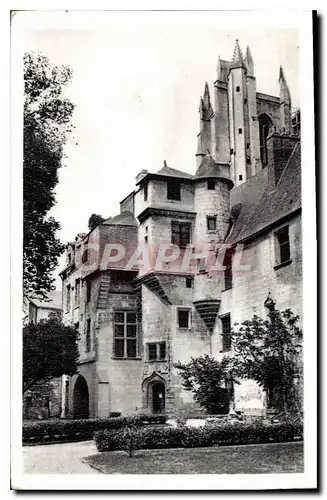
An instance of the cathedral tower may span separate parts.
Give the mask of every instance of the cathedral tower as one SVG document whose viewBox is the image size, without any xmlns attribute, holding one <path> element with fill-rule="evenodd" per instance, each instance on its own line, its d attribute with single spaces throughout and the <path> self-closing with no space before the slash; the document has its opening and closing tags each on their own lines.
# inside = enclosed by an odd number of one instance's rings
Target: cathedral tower
<svg viewBox="0 0 327 500">
<path fill-rule="evenodd" d="M 236 40 L 232 60 L 228 61 L 218 58 L 217 71 L 217 78 L 214 84 L 214 112 L 211 106 L 208 84 L 206 82 L 204 94 L 200 101 L 200 131 L 198 138 L 197 160 L 196 165 L 198 169 L 207 154 L 211 154 L 215 162 L 224 167 L 229 166 L 229 176 L 236 186 L 241 184 L 250 178 L 267 165 L 267 155 L 266 140 L 269 134 L 277 129 L 286 134 L 291 134 L 291 99 L 289 89 L 282 68 L 279 75 L 280 97 L 257 93 L 253 59 L 250 48 L 247 46 L 245 58 L 242 52 L 238 40 Z"/>
</svg>

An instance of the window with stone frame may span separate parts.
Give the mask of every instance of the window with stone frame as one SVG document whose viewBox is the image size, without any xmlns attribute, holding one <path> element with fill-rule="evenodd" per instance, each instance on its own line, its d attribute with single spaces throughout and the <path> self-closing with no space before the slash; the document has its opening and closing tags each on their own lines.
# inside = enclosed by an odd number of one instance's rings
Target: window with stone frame
<svg viewBox="0 0 327 500">
<path fill-rule="evenodd" d="M 171 238 L 172 244 L 176 245 L 180 248 L 185 248 L 191 241 L 191 223 L 186 222 L 182 222 L 172 221 L 171 226 L 172 237 Z"/>
<path fill-rule="evenodd" d="M 224 290 L 228 290 L 232 288 L 233 284 L 232 264 L 233 256 L 233 249 L 229 248 L 227 248 L 225 253 L 224 260 Z"/>
<path fill-rule="evenodd" d="M 143 190 L 144 194 L 144 201 L 147 201 L 148 197 L 148 184 L 147 182 L 144 186 Z"/>
<path fill-rule="evenodd" d="M 80 296 L 80 278 L 77 278 L 75 282 L 75 307 L 77 307 L 79 306 Z"/>
<path fill-rule="evenodd" d="M 289 230 L 289 226 L 284 226 L 284 227 L 275 232 L 276 259 L 276 265 L 284 264 L 290 262 L 290 249 Z"/>
<path fill-rule="evenodd" d="M 123 311 L 114 311 L 114 335 L 113 356 L 116 358 L 127 358 L 132 359 L 137 357 L 137 317 L 136 312 L 127 310 Z"/>
<path fill-rule="evenodd" d="M 216 230 L 216 226 L 217 220 L 216 216 L 207 216 L 207 230 L 211 231 Z"/>
<path fill-rule="evenodd" d="M 85 346 L 86 352 L 90 352 L 91 350 L 91 318 L 88 318 L 86 321 L 86 339 Z"/>
<path fill-rule="evenodd" d="M 221 329 L 222 347 L 221 351 L 223 352 L 227 352 L 231 350 L 231 319 L 230 314 L 226 314 L 226 315 L 220 317 L 221 323 Z"/>
<path fill-rule="evenodd" d="M 152 343 L 147 343 L 147 360 L 150 361 L 162 361 L 166 359 L 166 342 L 150 342 Z"/>
<path fill-rule="evenodd" d="M 180 181 L 177 179 L 172 179 L 167 181 L 167 199 L 172 200 L 180 201 L 181 200 L 181 196 Z"/>
<path fill-rule="evenodd" d="M 183 329 L 190 329 L 191 327 L 191 309 L 181 308 L 177 310 L 177 312 L 178 328 Z"/>
</svg>

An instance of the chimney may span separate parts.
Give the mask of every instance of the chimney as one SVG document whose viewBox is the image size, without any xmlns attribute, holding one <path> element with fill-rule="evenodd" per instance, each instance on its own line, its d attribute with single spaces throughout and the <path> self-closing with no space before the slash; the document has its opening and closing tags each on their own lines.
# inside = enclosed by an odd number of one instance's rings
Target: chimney
<svg viewBox="0 0 327 500">
<path fill-rule="evenodd" d="M 294 149 L 296 144 L 299 142 L 299 138 L 294 136 L 284 135 L 278 134 L 277 132 L 273 132 L 267 137 L 266 142 L 268 162 L 267 164 L 269 184 L 273 190 L 277 184 Z"/>
<path fill-rule="evenodd" d="M 138 184 L 142 179 L 143 178 L 148 174 L 148 170 L 142 169 L 136 177 L 136 184 Z"/>
</svg>

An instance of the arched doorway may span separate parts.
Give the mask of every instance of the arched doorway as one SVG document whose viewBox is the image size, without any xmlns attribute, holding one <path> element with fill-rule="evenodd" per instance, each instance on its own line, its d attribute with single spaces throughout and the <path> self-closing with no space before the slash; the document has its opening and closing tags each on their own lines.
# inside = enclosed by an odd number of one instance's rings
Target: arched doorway
<svg viewBox="0 0 327 500">
<path fill-rule="evenodd" d="M 271 120 L 268 115 L 264 114 L 260 114 L 258 118 L 259 124 L 260 149 L 260 155 L 262 164 L 262 168 L 265 168 L 268 162 L 268 156 L 267 151 L 266 140 L 273 127 L 273 124 Z"/>
<path fill-rule="evenodd" d="M 157 414 L 164 413 L 165 409 L 165 387 L 164 383 L 160 382 L 155 382 L 149 386 L 150 398 L 151 409 L 153 413 Z"/>
<path fill-rule="evenodd" d="M 73 397 L 73 415 L 74 419 L 78 419 L 89 418 L 89 394 L 87 382 L 83 376 L 79 375 L 76 381 L 74 386 Z"/>
</svg>

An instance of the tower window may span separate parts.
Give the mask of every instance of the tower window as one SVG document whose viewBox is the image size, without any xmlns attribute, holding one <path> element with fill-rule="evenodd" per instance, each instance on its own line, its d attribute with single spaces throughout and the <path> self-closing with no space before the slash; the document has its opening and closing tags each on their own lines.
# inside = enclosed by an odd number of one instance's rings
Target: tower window
<svg viewBox="0 0 327 500">
<path fill-rule="evenodd" d="M 191 310 L 189 309 L 178 309 L 178 327 L 182 329 L 189 329 L 191 325 Z"/>
<path fill-rule="evenodd" d="M 277 249 L 277 263 L 275 264 L 282 264 L 290 261 L 290 251 L 289 230 L 289 226 L 286 226 L 275 232 L 276 237 Z"/>
<path fill-rule="evenodd" d="M 167 183 L 167 199 L 180 201 L 181 200 L 180 187 L 180 182 L 177 180 L 169 180 Z"/>
<path fill-rule="evenodd" d="M 250 146 L 250 143 L 247 143 L 246 146 L 248 150 Z"/>
<path fill-rule="evenodd" d="M 172 230 L 172 244 L 174 244 L 180 247 L 185 248 L 190 242 L 191 224 L 189 223 L 182 223 L 173 221 L 171 226 Z"/>
<path fill-rule="evenodd" d="M 114 314 L 114 357 L 119 358 L 136 358 L 137 354 L 137 328 L 136 313 L 129 311 L 116 311 Z"/>
<path fill-rule="evenodd" d="M 244 98 L 244 104 L 247 104 L 247 98 Z"/>
<path fill-rule="evenodd" d="M 147 234 L 144 238 L 145 243 L 147 246 L 148 242 L 148 236 Z"/>
<path fill-rule="evenodd" d="M 242 181 L 243 179 L 243 177 L 240 173 L 239 177 L 239 181 Z"/>
<path fill-rule="evenodd" d="M 236 92 L 240 92 L 240 86 L 236 86 Z"/>
<path fill-rule="evenodd" d="M 207 229 L 210 230 L 216 230 L 216 216 L 207 216 Z"/>
<path fill-rule="evenodd" d="M 230 150 L 230 154 L 233 155 L 234 154 L 234 150 L 232 147 Z"/>
<path fill-rule="evenodd" d="M 192 288 L 193 286 L 193 278 L 191 277 L 186 277 L 186 288 Z"/>
<path fill-rule="evenodd" d="M 226 315 L 221 317 L 222 339 L 222 352 L 225 352 L 230 351 L 231 347 L 231 323 L 230 314 L 226 314 Z"/>
<path fill-rule="evenodd" d="M 238 128 L 238 133 L 241 134 L 242 134 L 242 128 Z"/>
<path fill-rule="evenodd" d="M 272 125 L 271 121 L 267 115 L 260 115 L 259 118 L 259 127 L 260 149 L 260 155 L 263 169 L 267 165 L 268 161 L 268 156 L 267 149 L 266 140 L 269 134 L 269 131 Z"/>
<path fill-rule="evenodd" d="M 208 180 L 207 185 L 207 189 L 210 190 L 215 190 L 215 181 L 213 180 Z"/>
<path fill-rule="evenodd" d="M 145 184 L 144 187 L 144 201 L 147 201 L 148 197 L 148 184 Z"/>
</svg>

